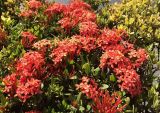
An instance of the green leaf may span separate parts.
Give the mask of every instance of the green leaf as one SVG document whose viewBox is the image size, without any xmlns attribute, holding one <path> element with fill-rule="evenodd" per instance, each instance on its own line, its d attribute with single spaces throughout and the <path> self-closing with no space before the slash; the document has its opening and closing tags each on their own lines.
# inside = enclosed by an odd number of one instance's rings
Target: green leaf
<svg viewBox="0 0 160 113">
<path fill-rule="evenodd" d="M 108 89 L 110 87 L 106 84 L 102 84 L 101 90 L 102 89 Z"/>
<path fill-rule="evenodd" d="M 0 94 L 0 97 L 1 105 L 4 106 L 7 104 L 7 101 L 4 95 L 2 94 Z"/>
<path fill-rule="evenodd" d="M 130 102 L 130 97 L 126 97 L 125 100 L 126 104 L 129 104 Z"/>
<path fill-rule="evenodd" d="M 80 92 L 77 97 L 76 101 L 79 102 L 82 94 L 82 92 Z"/>
<path fill-rule="evenodd" d="M 73 65 L 75 63 L 74 60 L 72 60 L 68 62 L 70 63 L 68 64 Z"/>
<path fill-rule="evenodd" d="M 83 70 L 84 68 L 85 73 L 88 74 L 90 73 L 91 67 L 90 69 L 90 64 L 89 63 L 85 63 L 82 67 Z"/>
<path fill-rule="evenodd" d="M 66 75 L 69 75 L 68 69 L 66 68 L 63 73 Z"/>
<path fill-rule="evenodd" d="M 123 90 L 122 95 L 125 96 L 126 94 L 125 90 L 124 92 Z"/>
<path fill-rule="evenodd" d="M 136 20 L 134 18 L 130 18 L 129 21 L 129 25 L 134 24 L 132 23 Z"/>
<path fill-rule="evenodd" d="M 66 110 L 69 106 L 65 100 L 63 100 L 62 103 L 63 106 Z"/>
<path fill-rule="evenodd" d="M 153 107 L 156 108 L 159 106 L 160 101 L 159 100 L 159 95 L 158 97 L 159 93 L 158 93 L 154 96 L 153 103 Z"/>
<path fill-rule="evenodd" d="M 92 108 L 91 107 L 90 105 L 87 105 L 87 109 L 88 111 Z"/>
<path fill-rule="evenodd" d="M 79 110 L 82 112 L 86 109 L 82 106 L 80 106 Z"/>
<path fill-rule="evenodd" d="M 70 79 L 74 80 L 78 78 L 77 76 L 74 76 L 70 77 Z"/>
<path fill-rule="evenodd" d="M 115 82 L 116 80 L 115 76 L 113 74 L 109 76 L 111 77 L 109 78 L 111 82 Z"/>
<path fill-rule="evenodd" d="M 92 72 L 94 76 L 97 76 L 99 74 L 100 70 L 100 68 L 98 67 L 94 69 L 94 67 L 92 71 Z"/>
<path fill-rule="evenodd" d="M 102 70 L 101 76 L 104 78 L 106 78 L 106 73 L 103 71 Z"/>
</svg>

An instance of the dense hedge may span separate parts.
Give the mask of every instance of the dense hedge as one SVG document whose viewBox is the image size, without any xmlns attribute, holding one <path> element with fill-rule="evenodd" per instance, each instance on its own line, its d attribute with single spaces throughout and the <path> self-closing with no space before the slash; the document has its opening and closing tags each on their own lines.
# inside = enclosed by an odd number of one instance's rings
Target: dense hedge
<svg viewBox="0 0 160 113">
<path fill-rule="evenodd" d="M 160 21 L 159 19 L 160 15 L 159 10 L 160 12 L 160 1 L 158 0 L 122 0 L 122 2 L 117 4 L 107 5 L 106 6 L 101 8 L 98 15 L 98 23 L 102 26 L 107 26 L 113 29 L 114 28 L 121 29 L 125 29 L 129 35 L 129 40 L 134 43 L 137 46 L 146 48 L 150 56 L 148 61 L 148 65 L 145 69 L 145 73 L 141 75 L 143 79 L 143 83 L 147 86 L 146 90 L 141 98 L 141 101 L 138 100 L 137 105 L 134 104 L 135 108 L 139 110 L 136 112 L 148 112 L 147 110 L 151 108 L 157 109 L 157 113 L 158 112 L 160 104 L 159 88 L 159 82 L 160 78 L 159 74 L 160 66 L 160 44 L 159 46 L 160 38 L 160 32 L 159 34 L 160 28 Z M 147 105 L 142 104 L 147 102 Z"/>
<path fill-rule="evenodd" d="M 44 0 L 39 1 L 35 0 L 26 1 L 14 0 L 0 1 L 1 10 L 0 47 L 1 47 L 0 56 L 0 79 L 1 83 L 0 90 L 0 110 L 5 113 L 78 113 L 86 113 L 90 112 L 101 113 L 115 113 L 122 112 L 129 113 L 142 112 L 159 113 L 159 84 L 157 83 L 159 78 L 152 75 L 159 69 L 157 62 L 158 60 L 152 48 L 158 48 L 159 38 L 159 22 L 155 18 L 159 17 L 158 1 L 153 3 L 152 2 L 154 1 L 144 0 L 140 6 L 139 1 L 125 1 L 117 5 L 115 4 L 109 5 L 107 0 L 94 1 L 92 0 L 87 0 L 84 2 L 80 0 L 73 0 L 70 4 L 66 5 L 55 3 L 48 3 Z M 145 11 L 142 16 L 141 11 L 149 6 L 151 7 L 146 10 L 152 10 L 149 12 Z M 135 20 L 138 18 L 146 19 L 144 23 L 138 24 L 141 19 Z M 142 29 L 142 24 L 148 28 Z M 148 21 L 151 17 L 154 21 Z M 151 32 L 147 30 L 152 29 Z"/>
</svg>

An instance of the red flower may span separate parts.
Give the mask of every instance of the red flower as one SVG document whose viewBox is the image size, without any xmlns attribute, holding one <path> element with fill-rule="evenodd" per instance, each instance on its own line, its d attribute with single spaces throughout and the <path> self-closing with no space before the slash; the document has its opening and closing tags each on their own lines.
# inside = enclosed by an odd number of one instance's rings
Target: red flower
<svg viewBox="0 0 160 113">
<path fill-rule="evenodd" d="M 102 55 L 100 59 L 100 63 L 99 67 L 103 69 L 107 67 L 112 69 L 115 73 L 115 74 L 118 79 L 120 88 L 127 91 L 133 96 L 139 95 L 142 91 L 141 90 L 142 87 L 139 75 L 137 74 L 135 69 L 140 67 L 144 62 L 147 58 L 148 56 L 145 50 L 144 49 L 140 49 L 136 50 L 133 45 L 134 44 L 131 44 L 127 41 L 125 41 L 127 35 L 124 31 L 120 30 L 113 30 L 105 29 L 101 32 L 103 33 L 98 37 L 97 42 L 98 46 L 104 51 L 105 51 L 103 55 Z"/>
<path fill-rule="evenodd" d="M 148 59 L 148 55 L 144 49 L 138 49 L 137 51 L 135 50 L 130 51 L 130 53 L 128 53 L 131 60 L 133 61 L 134 67 L 140 67 L 143 63 L 145 61 Z"/>
<path fill-rule="evenodd" d="M 43 4 L 39 1 L 35 0 L 30 0 L 28 3 L 29 8 L 32 9 L 37 9 L 41 7 L 42 5 Z"/>
<path fill-rule="evenodd" d="M 55 3 L 49 6 L 48 7 L 44 12 L 44 14 L 46 14 L 49 18 L 53 15 L 55 14 L 59 14 L 63 12 L 65 9 L 65 5 L 63 5 L 59 3 Z"/>
<path fill-rule="evenodd" d="M 65 17 L 58 21 L 59 25 L 60 24 L 62 28 L 66 29 L 67 31 L 74 27 L 76 25 L 73 23 L 77 23 L 76 22 L 72 23 L 70 18 L 69 17 Z"/>
<path fill-rule="evenodd" d="M 119 80 L 118 80 L 120 83 L 120 85 L 119 85 L 122 90 L 126 90 L 127 91 L 133 96 L 135 96 L 141 94 L 142 90 L 142 86 L 141 84 L 140 77 L 136 72 L 135 70 L 131 69 L 129 70 L 124 68 L 120 69 L 119 70 L 118 68 L 114 70 Z"/>
<path fill-rule="evenodd" d="M 69 14 L 75 10 L 79 9 L 86 10 L 91 10 L 91 6 L 90 5 L 86 3 L 81 0 L 72 0 L 69 5 L 67 5 L 65 10 L 64 11 L 64 15 L 66 16 L 71 15 Z"/>
<path fill-rule="evenodd" d="M 17 75 L 18 74 L 12 73 L 14 74 L 8 75 L 4 78 L 2 79 L 4 80 L 2 80 L 5 86 L 5 90 L 4 88 L 3 92 L 8 94 L 9 96 L 13 97 L 16 91 L 17 85 L 17 77 L 16 79 Z"/>
<path fill-rule="evenodd" d="M 127 91 L 133 96 L 135 96 L 141 94 L 142 90 L 141 92 L 142 87 L 141 82 L 139 76 L 134 69 L 134 63 L 132 63 L 130 59 L 124 56 L 124 54 L 117 50 L 109 50 L 105 52 L 102 56 L 100 60 L 100 66 L 103 70 L 106 66 L 112 68 L 115 73 L 117 78 L 118 78 L 118 81 L 120 85 L 119 85 L 122 90 L 126 90 Z M 132 54 L 132 56 L 135 56 L 135 54 Z"/>
<path fill-rule="evenodd" d="M 91 37 L 87 36 L 88 37 L 80 36 L 76 35 L 78 36 L 74 36 L 72 37 L 78 40 L 76 41 L 80 42 L 77 44 L 81 44 L 81 48 L 85 51 L 89 53 L 90 52 L 95 49 L 96 49 L 96 38 Z"/>
<path fill-rule="evenodd" d="M 37 14 L 37 13 L 31 10 L 27 10 L 22 12 L 18 15 L 21 17 L 27 17 L 28 18 L 36 14 Z"/>
<path fill-rule="evenodd" d="M 106 29 L 104 29 L 101 36 L 99 38 L 98 36 L 97 43 L 99 46 L 100 48 L 101 46 L 102 50 L 106 50 L 109 45 L 114 45 L 119 43 L 117 42 L 120 42 L 122 40 L 120 36 L 116 33 L 117 32 L 112 30 Z"/>
<path fill-rule="evenodd" d="M 58 63 L 62 62 L 63 58 L 67 56 L 69 56 L 70 59 L 73 59 L 75 55 L 79 54 L 80 48 L 80 47 L 74 40 L 70 40 L 66 39 L 67 40 L 64 40 L 58 43 L 58 47 L 54 49 L 53 50 L 51 55 L 49 55 L 53 58 L 53 62 L 56 64 L 60 64 Z"/>
<path fill-rule="evenodd" d="M 23 101 L 21 102 L 24 102 L 28 99 L 34 95 L 42 93 L 41 92 L 41 81 L 36 79 L 32 79 L 34 78 L 30 79 L 31 80 L 28 79 L 26 83 L 22 84 L 23 83 L 19 83 L 16 91 L 16 97 L 17 95 L 19 99 Z"/>
<path fill-rule="evenodd" d="M 44 64 L 45 66 L 45 61 L 43 57 L 40 53 L 36 52 L 28 52 L 26 53 L 25 53 L 23 57 L 19 59 L 21 60 L 18 61 L 17 68 L 17 72 L 18 72 L 20 76 L 30 77 L 41 78 L 45 71 Z"/>
<path fill-rule="evenodd" d="M 47 50 L 47 49 L 51 49 L 52 45 L 50 40 L 44 39 L 42 40 L 41 40 L 33 44 L 33 47 L 37 49 L 38 49 L 38 50 L 42 55 L 46 55 L 45 54 Z"/>
<path fill-rule="evenodd" d="M 51 46 L 51 41 L 46 39 L 43 39 L 33 44 L 33 47 L 39 50 L 47 46 L 47 47 L 51 47 L 52 45 Z"/>
<path fill-rule="evenodd" d="M 80 28 L 80 34 L 84 36 L 92 36 L 97 35 L 98 31 L 98 25 L 97 27 L 96 23 L 89 21 L 85 22 L 80 23 L 79 27 L 80 25 L 79 30 Z"/>
<path fill-rule="evenodd" d="M 82 1 L 84 0 L 72 0 L 68 7 L 68 10 L 71 11 L 72 11 L 76 9 L 82 8 L 88 10 L 92 9 L 90 8 L 92 7 L 88 4 L 84 2 Z"/>
<path fill-rule="evenodd" d="M 101 57 L 100 62 L 100 66 L 103 70 L 106 66 L 110 66 L 112 68 L 116 67 L 114 66 L 116 65 L 121 61 L 123 61 L 124 57 L 124 55 L 118 50 L 110 50 L 106 51 Z"/>
<path fill-rule="evenodd" d="M 35 39 L 36 39 L 38 38 L 29 32 L 22 32 L 21 36 L 22 34 L 22 45 L 27 48 L 30 48 L 32 45 Z"/>
<path fill-rule="evenodd" d="M 24 102 L 28 99 L 34 95 L 41 93 L 40 89 L 41 87 L 41 80 L 46 77 L 42 77 L 42 75 L 44 75 L 45 70 L 44 63 L 45 65 L 45 61 L 42 55 L 37 52 L 27 52 L 29 53 L 25 53 L 23 57 L 18 61 L 16 68 L 16 74 L 14 74 L 14 73 L 4 78 L 3 80 L 5 87 L 4 92 L 8 94 L 10 96 L 16 96 Z M 38 80 L 39 78 L 40 80 Z"/>
<path fill-rule="evenodd" d="M 97 17 L 96 19 L 96 14 L 91 11 L 85 10 L 84 11 L 82 17 L 82 21 L 89 21 L 96 22 L 96 21 Z"/>
<path fill-rule="evenodd" d="M 121 42 L 123 47 L 124 47 L 124 50 L 122 51 L 124 55 L 125 54 L 128 53 L 134 49 L 134 45 L 126 41 L 123 41 Z"/>
<path fill-rule="evenodd" d="M 82 20 L 83 16 L 82 18 L 83 13 L 83 9 L 77 9 L 71 12 L 68 12 L 70 13 L 66 16 L 65 16 L 60 20 L 58 22 L 61 26 L 63 28 L 67 31 L 68 31 L 74 27 L 78 25 L 78 23 Z"/>
<path fill-rule="evenodd" d="M 63 10 L 63 15 L 64 17 L 60 20 L 58 22 L 61 26 L 63 28 L 67 31 L 70 31 L 73 27 L 77 26 L 80 22 L 92 21 L 95 22 L 96 20 L 96 14 L 90 11 L 91 9 L 90 5 L 87 4 L 80 0 L 76 1 L 78 0 L 71 2 L 71 4 L 67 5 L 64 11 Z"/>
<path fill-rule="evenodd" d="M 81 83 L 76 85 L 77 89 L 80 89 L 81 92 L 85 94 L 86 94 L 86 95 L 90 100 L 91 98 L 93 102 L 92 107 L 94 111 L 94 112 L 103 113 L 113 113 L 122 112 L 122 111 L 126 105 L 124 105 L 120 107 L 118 106 L 121 105 L 122 105 L 122 101 L 119 95 L 115 93 L 110 96 L 109 92 L 107 91 L 105 92 L 99 88 L 98 89 L 98 84 L 93 80 L 86 77 L 82 77 L 82 81 Z"/>
</svg>

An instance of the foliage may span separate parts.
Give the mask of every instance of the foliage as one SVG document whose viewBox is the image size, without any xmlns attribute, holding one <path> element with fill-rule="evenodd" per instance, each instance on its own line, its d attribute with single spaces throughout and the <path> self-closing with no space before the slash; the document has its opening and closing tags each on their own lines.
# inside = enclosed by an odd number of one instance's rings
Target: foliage
<svg viewBox="0 0 160 113">
<path fill-rule="evenodd" d="M 133 43 L 130 39 L 131 37 L 135 40 L 135 35 L 127 34 L 125 30 L 121 29 L 111 29 L 107 28 L 107 24 L 98 20 L 104 18 L 104 14 L 96 16 L 96 12 L 99 12 L 101 7 L 107 5 L 109 8 L 108 1 L 102 0 L 98 1 L 86 0 L 86 3 L 80 0 L 73 0 L 70 4 L 66 5 L 58 3 L 49 3 L 44 0 L 34 0 L 24 1 L 11 0 L 1 3 L 4 8 L 8 8 L 7 5 L 12 5 L 12 10 L 7 9 L 6 11 L 1 8 L 3 11 L 1 18 L 2 26 L 1 35 L 5 41 L 2 41 L 2 48 L 0 52 L 0 73 L 1 71 L 0 86 L 0 110 L 5 113 L 11 112 L 16 113 L 66 113 L 64 112 L 74 113 L 97 112 L 102 113 L 133 112 L 139 111 L 140 107 L 146 107 L 149 112 L 158 112 L 159 87 L 156 83 L 151 87 L 152 76 L 152 71 L 148 70 L 145 70 L 153 67 L 149 62 L 151 57 L 145 49 L 141 48 L 137 42 Z M 147 107 L 141 104 L 145 98 L 148 103 Z M 151 79 L 145 77 L 149 72 Z M 154 109 L 150 108 L 150 102 L 153 104 Z M 109 17 L 106 22 L 110 21 Z M 146 95 L 150 95 L 148 99 Z M 139 107 L 136 106 L 140 103 Z"/>
<path fill-rule="evenodd" d="M 160 1 L 158 0 L 122 0 L 122 2 L 109 5 L 107 5 L 100 10 L 98 16 L 98 23 L 102 26 L 109 26 L 110 28 L 125 29 L 129 35 L 129 40 L 137 45 L 137 46 L 144 47 L 147 49 L 150 55 L 148 63 L 143 74 L 141 72 L 141 75 L 143 79 L 143 84 L 145 84 L 145 89 L 142 97 L 140 98 L 135 99 L 133 106 L 137 109 L 136 112 L 158 112 L 157 108 L 159 108 L 152 104 L 156 102 L 156 106 L 160 106 L 159 100 L 160 94 L 159 96 L 159 91 L 154 88 L 156 87 L 152 84 L 158 83 L 160 79 L 159 74 L 159 58 L 160 58 L 159 54 L 160 50 L 159 47 L 159 42 L 160 34 L 159 36 L 160 27 L 160 23 L 159 19 L 160 15 L 159 10 L 160 12 Z M 156 85 L 158 90 L 159 89 L 159 85 Z M 156 97 L 154 99 L 154 97 L 156 93 Z M 137 105 L 134 103 L 138 103 Z"/>
<path fill-rule="evenodd" d="M 103 20 L 101 21 L 102 23 L 107 24 L 111 27 L 115 27 L 119 29 L 124 29 L 128 32 L 129 32 L 130 37 L 136 41 L 136 43 L 142 46 L 147 46 L 144 44 L 151 44 L 154 42 L 159 43 L 160 39 L 159 30 L 160 32 L 160 24 L 159 15 L 160 7 L 159 9 L 160 1 L 158 0 L 123 0 L 122 3 L 114 4 L 110 6 L 108 11 L 108 7 L 105 7 L 101 10 L 102 12 L 103 17 L 107 17 Z"/>
</svg>

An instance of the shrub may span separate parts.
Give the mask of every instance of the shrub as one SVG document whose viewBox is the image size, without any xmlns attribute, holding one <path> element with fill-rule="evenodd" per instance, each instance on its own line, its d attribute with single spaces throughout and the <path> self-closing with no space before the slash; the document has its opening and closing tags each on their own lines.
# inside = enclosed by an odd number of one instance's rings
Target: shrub
<svg viewBox="0 0 160 113">
<path fill-rule="evenodd" d="M 147 66 L 141 74 L 143 80 L 142 80 L 146 87 L 145 89 L 142 97 L 138 99 L 138 104 L 136 105 L 137 102 L 134 102 L 135 109 L 137 109 L 136 113 L 137 112 L 150 112 L 148 111 L 154 112 L 158 111 L 160 105 L 159 100 L 159 91 L 158 93 L 159 85 L 156 83 L 159 82 L 159 51 L 159 41 L 160 36 L 159 33 L 160 29 L 159 16 L 159 9 L 160 11 L 159 4 L 159 0 L 122 0 L 122 2 L 109 5 L 107 5 L 100 10 L 98 16 L 98 23 L 102 26 L 109 26 L 110 28 L 125 29 L 126 31 L 129 35 L 129 40 L 134 43 L 138 46 L 146 48 L 150 55 Z M 152 93 L 153 95 L 151 95 L 149 90 L 150 90 L 153 89 L 155 90 Z M 156 84 L 157 88 L 155 89 L 152 87 L 156 87 L 152 84 Z M 154 94 L 156 93 L 156 97 Z M 146 104 L 142 103 L 147 103 L 147 106 Z M 152 103 L 156 103 L 156 105 L 154 104 Z"/>
<path fill-rule="evenodd" d="M 45 1 L 31 0 L 29 1 L 24 1 L 20 3 L 15 3 L 16 5 L 15 16 L 11 17 L 7 15 L 9 19 L 3 18 L 3 28 L 7 33 L 6 46 L 3 47 L 1 51 L 1 61 L 2 66 L 1 70 L 6 70 L 5 72 L 1 71 L 2 78 L 1 95 L 1 108 L 3 112 L 15 112 L 17 113 L 22 112 L 31 113 L 70 112 L 82 112 L 80 113 L 89 112 L 109 113 L 126 112 L 130 109 L 130 106 L 136 104 L 133 99 L 142 98 L 145 86 L 144 81 L 141 75 L 144 73 L 145 66 L 149 57 L 145 49 L 143 49 L 134 44 L 129 40 L 129 36 L 125 30 L 111 29 L 101 26 L 97 21 L 96 14 L 90 5 L 80 0 L 73 0 L 69 5 L 65 5 L 58 3 L 46 3 Z M 98 5 L 92 4 L 96 10 Z M 20 9 L 20 5 L 24 7 Z M 4 23 L 8 20 L 8 24 Z M 101 4 L 102 2 L 98 2 L 96 3 Z M 2 17 L 6 17 L 3 14 Z M 130 104 L 129 100 L 131 100 L 131 104 Z"/>
</svg>

